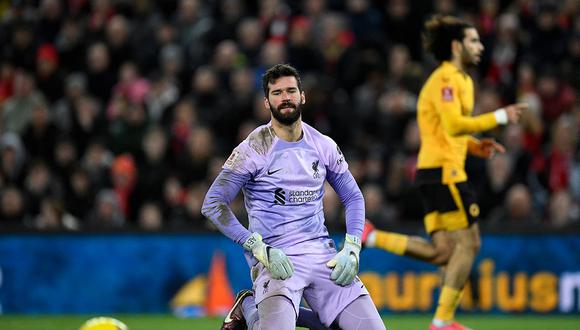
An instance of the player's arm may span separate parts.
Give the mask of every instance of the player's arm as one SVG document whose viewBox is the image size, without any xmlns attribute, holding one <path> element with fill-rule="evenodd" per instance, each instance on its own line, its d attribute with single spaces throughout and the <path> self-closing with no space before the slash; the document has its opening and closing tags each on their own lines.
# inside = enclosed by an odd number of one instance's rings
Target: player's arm
<svg viewBox="0 0 580 330">
<path fill-rule="evenodd" d="M 364 224 L 365 215 L 364 198 L 355 180 L 350 171 L 346 171 L 342 173 L 329 172 L 327 179 L 329 183 L 334 189 L 345 208 L 345 213 L 347 234 L 360 238 L 361 237 Z"/>
<path fill-rule="evenodd" d="M 464 116 L 462 113 L 462 107 L 459 93 L 461 85 L 449 78 L 447 79 L 442 79 L 435 85 L 432 96 L 434 104 L 439 111 L 444 129 L 450 136 L 456 136 L 487 131 L 500 125 L 505 125 L 509 123 L 518 123 L 522 111 L 527 108 L 527 104 L 513 104 L 496 110 L 492 112 L 475 116 Z M 473 96 L 464 96 L 468 98 Z"/>
<path fill-rule="evenodd" d="M 345 207 L 347 232 L 342 249 L 327 264 L 328 267 L 333 268 L 331 275 L 331 280 L 342 286 L 350 285 L 353 281 L 358 273 L 359 261 L 359 255 L 361 248 L 361 238 L 365 215 L 364 202 L 363 196 L 352 174 L 348 170 L 339 174 L 331 172 L 327 175 L 327 180 L 336 192 Z"/>
<path fill-rule="evenodd" d="M 242 187 L 250 178 L 250 174 L 241 174 L 225 169 L 223 169 L 216 178 L 206 194 L 201 211 L 201 213 L 211 221 L 216 227 L 216 228 L 226 236 L 241 245 L 250 237 L 251 233 L 241 224 L 232 211 L 229 205 L 237 195 Z"/>
<path fill-rule="evenodd" d="M 262 241 L 262 236 L 256 232 L 252 233 L 244 227 L 234 215 L 229 205 L 238 193 L 242 186 L 251 178 L 251 174 L 241 174 L 225 169 L 219 174 L 206 194 L 202 208 L 202 214 L 208 218 L 224 235 L 241 245 L 248 251 L 252 253 L 254 257 L 266 267 L 275 279 L 286 279 L 292 276 L 294 269 L 292 264 L 285 254 L 280 250 L 269 246 Z"/>
<path fill-rule="evenodd" d="M 468 149 L 468 153 L 473 156 L 484 158 L 489 158 L 493 156 L 496 152 L 503 153 L 505 152 L 505 147 L 493 139 L 489 138 L 485 138 L 480 140 L 472 136 L 470 136 L 468 140 L 468 144 L 467 145 Z"/>
<path fill-rule="evenodd" d="M 434 87 L 432 98 L 435 106 L 440 114 L 444 130 L 451 136 L 456 136 L 481 132 L 494 128 L 499 124 L 494 112 L 472 117 L 462 115 L 462 105 L 460 95 L 461 87 L 459 83 L 454 83 L 453 79 L 447 78 L 440 81 L 438 85 Z"/>
</svg>

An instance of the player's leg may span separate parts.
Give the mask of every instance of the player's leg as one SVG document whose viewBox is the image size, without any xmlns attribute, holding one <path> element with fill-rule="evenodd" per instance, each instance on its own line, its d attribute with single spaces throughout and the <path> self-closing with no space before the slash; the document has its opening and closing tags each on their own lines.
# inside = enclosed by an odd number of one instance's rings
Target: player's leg
<svg viewBox="0 0 580 330">
<path fill-rule="evenodd" d="M 471 271 L 473 263 L 480 247 L 481 241 L 479 231 L 479 227 L 476 221 L 479 211 L 474 195 L 467 183 L 450 184 L 449 187 L 452 195 L 457 204 L 458 210 L 442 214 L 442 221 L 445 227 L 449 230 L 449 234 L 454 242 L 453 251 L 444 270 L 443 283 L 431 329 L 465 329 L 460 325 L 453 321 L 455 316 L 455 312 L 460 301 L 463 289 Z"/>
<path fill-rule="evenodd" d="M 408 256 L 413 258 L 431 263 L 437 265 L 445 265 L 447 262 L 453 250 L 453 242 L 448 236 L 446 231 L 438 231 L 432 235 L 432 241 L 430 241 L 418 236 L 411 236 L 385 231 L 374 229 L 369 235 L 367 239 L 363 241 L 364 247 L 373 247 L 385 250 L 395 254 Z"/>
<path fill-rule="evenodd" d="M 430 241 L 418 236 L 412 236 L 391 232 L 374 229 L 368 220 L 365 224 L 365 231 L 367 235 L 363 235 L 363 245 L 366 247 L 373 247 L 385 250 L 392 253 L 411 257 L 437 265 L 446 265 L 453 250 L 453 239 L 446 230 L 438 230 L 432 233 Z M 426 217 L 433 218 L 439 214 L 434 213 Z"/>
<path fill-rule="evenodd" d="M 286 330 L 294 330 L 296 327 L 296 314 L 293 302 L 285 296 L 271 296 L 259 303 L 257 307 L 258 313 L 258 317 L 251 325 L 248 321 L 248 329 L 253 330 L 267 329 Z"/>
<path fill-rule="evenodd" d="M 256 323 L 259 319 L 259 315 L 253 294 L 251 290 L 241 290 L 236 296 L 232 308 L 226 317 L 220 329 L 225 330 L 230 330 L 253 329 Z M 296 326 L 306 328 L 312 330 L 331 330 L 323 325 L 316 314 L 310 308 L 300 307 L 298 316 L 296 322 Z"/>
<path fill-rule="evenodd" d="M 469 228 L 456 230 L 450 233 L 454 235 L 457 242 L 450 259 L 444 270 L 443 282 L 433 322 L 434 325 L 441 327 L 453 323 L 455 313 L 460 301 L 463 289 L 471 271 L 473 263 L 479 249 L 480 241 L 478 224 L 474 223 Z"/>
<path fill-rule="evenodd" d="M 357 298 L 346 307 L 337 317 L 335 321 L 339 328 L 343 330 L 384 330 L 386 328 L 374 304 L 369 295 L 362 295 Z"/>
<path fill-rule="evenodd" d="M 436 173 L 435 177 L 428 177 L 428 181 L 419 184 L 419 191 L 425 215 L 424 220 L 427 232 L 431 235 L 431 241 L 418 236 L 411 236 L 387 231 L 375 230 L 370 222 L 365 223 L 362 240 L 365 247 L 374 247 L 382 249 L 395 254 L 408 256 L 438 265 L 445 265 L 451 254 L 453 246 L 453 241 L 448 235 L 444 226 L 441 220 L 440 214 L 446 212 L 458 210 L 457 204 L 450 191 L 448 186 L 440 183 L 440 173 Z M 434 175 L 429 171 L 430 175 Z"/>
</svg>

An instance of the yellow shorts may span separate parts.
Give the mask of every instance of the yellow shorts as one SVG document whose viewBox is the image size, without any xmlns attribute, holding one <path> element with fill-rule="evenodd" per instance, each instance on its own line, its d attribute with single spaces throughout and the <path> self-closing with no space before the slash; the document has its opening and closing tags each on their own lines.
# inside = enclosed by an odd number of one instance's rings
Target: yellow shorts
<svg viewBox="0 0 580 330">
<path fill-rule="evenodd" d="M 437 183 L 425 183 L 419 184 L 419 189 L 423 206 L 425 211 L 424 222 L 427 233 L 430 234 L 438 230 L 444 230 L 451 231 L 468 227 L 478 220 L 480 210 L 476 200 L 475 192 L 467 181 L 463 182 L 447 184 Z"/>
</svg>

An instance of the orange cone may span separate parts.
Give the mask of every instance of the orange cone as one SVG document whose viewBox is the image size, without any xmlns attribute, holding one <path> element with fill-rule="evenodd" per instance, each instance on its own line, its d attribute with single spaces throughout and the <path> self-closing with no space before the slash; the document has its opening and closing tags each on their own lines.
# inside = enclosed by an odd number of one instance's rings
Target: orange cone
<svg viewBox="0 0 580 330">
<path fill-rule="evenodd" d="M 228 279 L 226 270 L 225 259 L 222 253 L 216 252 L 213 256 L 208 276 L 208 280 L 206 305 L 206 314 L 209 316 L 224 316 L 229 312 L 234 301 L 234 295 Z"/>
</svg>

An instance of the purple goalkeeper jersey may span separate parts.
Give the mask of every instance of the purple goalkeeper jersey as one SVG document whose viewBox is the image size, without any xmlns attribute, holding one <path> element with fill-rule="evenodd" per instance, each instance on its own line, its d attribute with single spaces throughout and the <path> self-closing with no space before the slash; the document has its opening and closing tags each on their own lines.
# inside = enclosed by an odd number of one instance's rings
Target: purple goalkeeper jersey
<svg viewBox="0 0 580 330">
<path fill-rule="evenodd" d="M 267 244 L 281 249 L 288 254 L 299 254 L 315 250 L 323 238 L 328 238 L 328 232 L 324 222 L 323 206 L 324 182 L 328 181 L 337 193 L 345 207 L 346 215 L 347 233 L 361 237 L 364 220 L 364 200 L 360 191 L 337 144 L 330 138 L 322 134 L 307 124 L 302 122 L 303 136 L 298 142 L 288 142 L 277 137 L 270 123 L 256 128 L 247 138 L 236 147 L 225 163 L 221 172 L 207 193 L 202 211 L 218 228 L 223 234 L 242 245 L 252 232 L 259 232 Z M 238 193 L 242 189 L 249 220 L 249 229 L 244 228 L 235 217 L 228 206 Z"/>
</svg>

